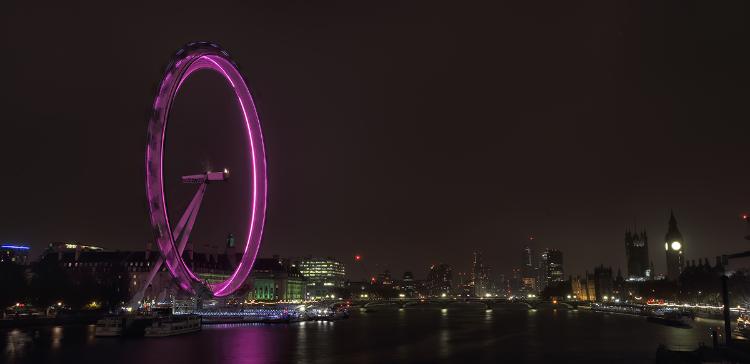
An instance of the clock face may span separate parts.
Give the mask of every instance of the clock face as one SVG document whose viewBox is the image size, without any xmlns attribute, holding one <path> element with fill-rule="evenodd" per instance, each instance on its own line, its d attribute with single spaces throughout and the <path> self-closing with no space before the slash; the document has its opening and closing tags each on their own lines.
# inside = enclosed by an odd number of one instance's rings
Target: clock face
<svg viewBox="0 0 750 364">
<path fill-rule="evenodd" d="M 678 241 L 673 241 L 671 244 L 671 248 L 676 251 L 681 249 L 681 243 Z"/>
</svg>

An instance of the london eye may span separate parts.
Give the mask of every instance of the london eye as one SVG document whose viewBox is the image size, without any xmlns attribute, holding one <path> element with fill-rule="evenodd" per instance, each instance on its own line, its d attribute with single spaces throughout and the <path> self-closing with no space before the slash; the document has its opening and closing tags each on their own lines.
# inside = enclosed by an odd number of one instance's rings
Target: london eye
<svg viewBox="0 0 750 364">
<path fill-rule="evenodd" d="M 161 252 L 161 256 L 149 273 L 144 289 L 149 286 L 156 274 L 164 264 L 181 289 L 191 294 L 197 294 L 208 289 L 214 297 L 222 297 L 230 295 L 240 288 L 252 269 L 261 242 L 266 212 L 267 185 L 265 151 L 260 123 L 251 94 L 242 75 L 228 53 L 217 44 L 205 42 L 194 42 L 178 50 L 167 67 L 158 89 L 149 123 L 146 156 L 146 189 L 149 214 L 155 240 Z M 167 124 L 173 103 L 185 80 L 199 70 L 208 70 L 219 74 L 230 86 L 240 107 L 244 126 L 242 132 L 247 136 L 249 149 L 237 151 L 248 155 L 249 185 L 242 188 L 247 188 L 251 200 L 248 206 L 247 234 L 243 239 L 245 243 L 241 258 L 233 271 L 224 281 L 210 283 L 200 278 L 189 266 L 182 257 L 209 184 L 226 181 L 230 175 L 228 170 L 205 172 L 181 177 L 181 182 L 198 186 L 196 193 L 179 220 L 174 226 L 170 224 L 164 186 L 165 147 Z M 133 298 L 138 300 L 144 295 L 141 291 Z"/>
</svg>

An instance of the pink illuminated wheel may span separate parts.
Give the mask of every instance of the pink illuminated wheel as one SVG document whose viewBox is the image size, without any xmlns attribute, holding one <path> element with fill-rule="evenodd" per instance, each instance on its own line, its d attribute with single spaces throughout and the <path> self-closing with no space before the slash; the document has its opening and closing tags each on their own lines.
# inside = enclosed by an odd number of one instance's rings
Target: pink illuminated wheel
<svg viewBox="0 0 750 364">
<path fill-rule="evenodd" d="M 261 127 L 250 92 L 241 74 L 225 50 L 213 43 L 198 42 L 188 44 L 177 52 L 168 66 L 160 84 L 153 106 L 153 111 L 148 128 L 148 142 L 146 154 L 146 187 L 148 206 L 155 239 L 160 249 L 164 263 L 181 288 L 189 293 L 197 293 L 196 288 L 203 286 L 208 288 L 215 297 L 226 296 L 234 292 L 243 284 L 253 265 L 261 242 L 263 227 L 265 222 L 267 190 L 265 153 Z M 180 220 L 174 231 L 170 226 L 165 199 L 163 169 L 165 139 L 167 123 L 172 104 L 184 81 L 194 72 L 199 70 L 209 70 L 217 72 L 230 84 L 240 105 L 249 142 L 250 178 L 251 183 L 248 187 L 251 195 L 249 228 L 243 255 L 237 267 L 226 280 L 218 283 L 206 283 L 190 270 L 183 259 L 182 254 L 187 237 L 176 243 L 176 236 L 189 229 L 196 218 L 184 219 L 189 227 L 185 229 L 185 223 Z M 205 190 L 205 184 L 199 188 L 200 198 Z M 201 204 L 197 194 L 195 199 Z"/>
</svg>

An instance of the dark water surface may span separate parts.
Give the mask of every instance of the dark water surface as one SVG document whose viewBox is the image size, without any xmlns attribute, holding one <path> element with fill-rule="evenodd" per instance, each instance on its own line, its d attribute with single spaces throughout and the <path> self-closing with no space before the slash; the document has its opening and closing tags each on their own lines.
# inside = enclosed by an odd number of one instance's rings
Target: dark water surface
<svg viewBox="0 0 750 364">
<path fill-rule="evenodd" d="M 207 326 L 199 333 L 167 338 L 94 338 L 92 326 L 51 327 L 0 331 L 0 341 L 3 351 L 0 362 L 15 363 L 126 363 L 130 364 L 175 363 L 199 364 L 216 363 L 446 363 L 583 362 L 629 363 L 652 362 L 659 343 L 687 349 L 693 348 L 702 342 L 710 346 L 709 327 L 721 325 L 719 321 L 698 319 L 690 329 L 676 328 L 650 323 L 641 317 L 567 310 L 495 311 L 408 310 L 385 312 L 354 312 L 351 319 L 333 322 L 308 322 L 285 325 L 227 325 Z"/>
</svg>

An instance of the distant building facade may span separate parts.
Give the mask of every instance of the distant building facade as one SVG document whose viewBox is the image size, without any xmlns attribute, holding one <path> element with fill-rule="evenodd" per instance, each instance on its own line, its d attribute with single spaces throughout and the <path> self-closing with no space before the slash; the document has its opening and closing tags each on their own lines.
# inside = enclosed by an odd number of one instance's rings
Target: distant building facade
<svg viewBox="0 0 750 364">
<path fill-rule="evenodd" d="M 149 273 L 160 256 L 159 251 L 151 251 L 151 244 L 147 244 L 146 249 L 139 251 L 109 251 L 96 247 L 63 243 L 52 245 L 43 255 L 40 263 L 57 265 L 66 273 L 75 286 L 93 285 L 110 296 L 105 298 L 124 304 L 142 290 L 143 296 L 140 303 L 145 304 L 162 302 L 188 295 L 179 288 L 164 264 L 149 285 L 145 287 Z M 305 279 L 298 270 L 288 264 L 287 260 L 275 257 L 268 259 L 257 259 L 250 274 L 238 291 L 249 300 L 303 300 L 306 293 Z M 209 282 L 215 282 L 227 279 L 235 267 L 231 262 L 241 260 L 241 255 L 229 249 L 223 254 L 199 252 L 193 250 L 192 244 L 188 244 L 183 255 L 184 260 L 197 276 Z"/>
<path fill-rule="evenodd" d="M 484 265 L 481 252 L 475 251 L 473 254 L 473 260 L 470 284 L 473 290 L 472 294 L 476 297 L 483 297 L 490 293 L 490 285 L 488 273 L 488 268 Z"/>
<path fill-rule="evenodd" d="M 452 268 L 447 264 L 441 263 L 430 266 L 427 278 L 425 281 L 425 291 L 429 297 L 440 297 L 443 295 L 450 295 L 452 290 Z"/>
<path fill-rule="evenodd" d="M 522 249 L 521 262 L 522 263 L 520 271 L 521 275 L 520 279 L 521 283 L 520 292 L 516 293 L 521 294 L 538 293 L 541 289 L 539 283 L 541 279 L 539 266 L 534 258 L 533 250 L 530 246 L 526 246 Z"/>
<path fill-rule="evenodd" d="M 345 287 L 346 279 L 346 273 L 345 266 L 341 262 L 334 258 L 330 257 L 324 258 L 307 257 L 300 260 L 297 265 L 301 273 L 307 280 L 307 291 L 308 297 L 312 299 L 329 298 L 333 295 L 335 297 L 336 292 L 340 289 Z"/>
<path fill-rule="evenodd" d="M 544 265 L 545 283 L 547 284 L 563 282 L 565 279 L 563 268 L 563 254 L 560 250 L 556 249 L 546 249 L 544 253 Z"/>
<path fill-rule="evenodd" d="M 19 244 L 2 244 L 0 247 L 0 263 L 10 263 L 22 265 L 27 265 L 29 262 L 28 255 L 29 257 L 30 247 L 25 245 Z"/>
<path fill-rule="evenodd" d="M 595 300 L 595 288 L 593 285 L 593 277 L 591 277 L 586 273 L 583 277 L 577 276 L 571 280 L 571 290 L 572 298 L 576 300 L 585 301 L 591 301 Z"/>
<path fill-rule="evenodd" d="M 272 258 L 266 258 L 256 259 L 248 281 L 250 288 L 248 295 L 248 300 L 263 301 L 301 301 L 306 299 L 307 288 L 306 279 L 299 270 L 286 259 L 275 256 Z"/>
<path fill-rule="evenodd" d="M 403 273 L 401 289 L 407 297 L 416 297 L 418 292 L 417 285 L 418 282 L 415 281 L 412 271 L 407 271 Z"/>
<path fill-rule="evenodd" d="M 614 286 L 613 276 L 611 267 L 605 267 L 601 264 L 599 267 L 595 267 L 593 276 L 594 282 L 594 289 L 595 291 L 593 295 L 597 301 L 604 301 L 612 297 Z"/>
<path fill-rule="evenodd" d="M 627 263 L 628 279 L 633 280 L 643 280 L 650 279 L 652 275 L 650 264 L 648 248 L 648 238 L 645 230 L 639 233 L 634 231 L 627 230 L 625 234 L 625 244 Z"/>
</svg>

